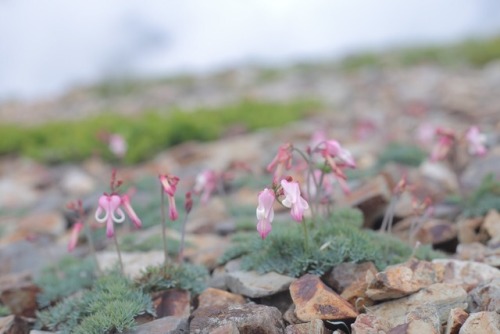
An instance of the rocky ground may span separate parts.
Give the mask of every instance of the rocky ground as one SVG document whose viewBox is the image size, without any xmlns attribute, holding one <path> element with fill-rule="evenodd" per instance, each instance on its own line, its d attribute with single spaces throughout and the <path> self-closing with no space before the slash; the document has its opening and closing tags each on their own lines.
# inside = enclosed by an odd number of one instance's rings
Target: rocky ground
<svg viewBox="0 0 500 334">
<path fill-rule="evenodd" d="M 128 94 L 99 94 L 90 89 L 77 91 L 57 100 L 27 105 L 14 103 L 0 107 L 0 120 L 32 124 L 51 119 L 76 119 L 93 114 L 111 105 L 119 112 L 132 115 L 145 108 L 166 105 L 188 106 L 219 105 L 247 98 L 281 101 L 302 98 L 320 100 L 323 109 L 309 118 L 281 128 L 237 135 L 208 143 L 185 143 L 157 155 L 154 159 L 137 166 L 120 167 L 117 172 L 127 185 L 138 185 L 134 206 L 146 205 L 158 191 L 157 174 L 169 172 L 180 177 L 179 192 L 191 189 L 197 173 L 207 168 L 220 171 L 235 161 L 246 162 L 252 173 L 243 177 L 258 181 L 242 183 L 214 196 L 206 206 L 196 205 L 188 221 L 186 258 L 190 262 L 206 266 L 211 272 L 208 288 L 198 296 L 176 290 L 165 291 L 156 305 L 172 305 L 153 321 L 140 325 L 133 333 L 478 333 L 500 333 L 500 215 L 494 210 L 476 218 L 466 218 L 444 200 L 449 194 L 471 193 L 490 172 L 500 181 L 500 62 L 481 68 L 445 68 L 423 65 L 408 68 L 368 69 L 352 72 L 342 72 L 327 67 L 297 68 L 267 77 L 255 69 L 236 70 L 221 75 L 177 82 L 171 81 L 131 90 Z M 431 196 L 435 213 L 423 222 L 416 239 L 448 253 L 448 258 L 426 261 L 413 260 L 378 271 L 372 263 L 343 263 L 322 276 L 307 274 L 297 278 L 271 273 L 264 274 L 242 271 L 237 260 L 220 267 L 217 262 L 229 245 L 241 217 L 234 214 L 235 208 L 248 209 L 253 217 L 258 192 L 269 178 L 264 169 L 282 143 L 289 142 L 304 148 L 316 130 L 323 129 L 352 152 L 360 170 L 370 170 L 390 142 L 417 143 L 430 153 L 433 144 L 425 140 L 423 124 L 448 127 L 462 134 L 473 123 L 488 135 L 489 153 L 484 157 L 465 157 L 458 178 L 448 164 L 427 159 L 414 168 L 390 162 L 376 175 L 350 180 L 351 195 L 336 194 L 338 205 L 358 207 L 364 212 L 365 228 L 376 229 L 391 200 L 391 190 L 404 174 L 422 197 Z M 65 256 L 72 222 L 65 207 L 68 201 L 80 198 L 92 217 L 99 197 L 107 188 L 112 166 L 96 158 L 77 165 L 48 166 L 20 157 L 3 157 L 0 162 L 0 301 L 13 314 L 0 318 L 0 333 L 29 333 L 39 288 L 32 281 L 43 268 Z M 125 272 L 133 278 L 148 264 L 160 264 L 164 253 L 159 249 L 146 252 L 130 251 L 123 254 Z M 410 198 L 408 193 L 398 203 L 393 234 L 408 241 L 412 215 Z M 116 260 L 114 246 L 103 241 L 98 247 L 98 257 L 101 267 L 110 267 Z M 159 223 L 139 231 L 120 230 L 118 238 L 131 234 L 140 241 L 161 234 Z M 81 245 L 75 255 L 86 255 L 87 245 Z M 179 240 L 179 233 L 171 228 L 168 235 Z"/>
</svg>

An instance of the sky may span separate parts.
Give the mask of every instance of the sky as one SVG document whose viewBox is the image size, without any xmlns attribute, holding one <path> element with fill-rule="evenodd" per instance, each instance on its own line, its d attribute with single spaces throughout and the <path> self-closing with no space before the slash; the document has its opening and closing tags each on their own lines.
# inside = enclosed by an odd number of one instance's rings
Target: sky
<svg viewBox="0 0 500 334">
<path fill-rule="evenodd" d="M 203 73 L 247 63 L 256 63 L 280 65 L 297 61 L 339 57 L 357 50 L 381 49 L 388 46 L 430 42 L 446 42 L 500 31 L 500 1 L 494 0 L 250 0 L 243 1 L 233 0 L 144 0 L 0 0 L 0 100 L 50 98 L 79 85 L 86 85 L 106 79 L 133 76 L 154 77 L 183 73 Z"/>
</svg>

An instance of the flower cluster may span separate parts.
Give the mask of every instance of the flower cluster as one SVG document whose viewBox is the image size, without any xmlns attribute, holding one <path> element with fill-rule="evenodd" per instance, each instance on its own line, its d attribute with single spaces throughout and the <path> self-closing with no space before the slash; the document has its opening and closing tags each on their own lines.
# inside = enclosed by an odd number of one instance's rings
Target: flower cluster
<svg viewBox="0 0 500 334">
<path fill-rule="evenodd" d="M 159 175 L 160 182 L 162 186 L 164 193 L 166 193 L 168 198 L 169 210 L 169 218 L 173 221 L 177 220 L 178 216 L 178 212 L 176 206 L 175 197 L 174 197 L 179 179 L 178 177 L 170 175 Z"/>
</svg>

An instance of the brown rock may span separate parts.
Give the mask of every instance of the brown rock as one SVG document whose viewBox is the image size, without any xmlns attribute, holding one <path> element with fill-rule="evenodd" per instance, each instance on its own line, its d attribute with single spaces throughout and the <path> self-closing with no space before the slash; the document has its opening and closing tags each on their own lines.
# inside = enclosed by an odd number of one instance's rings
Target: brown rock
<svg viewBox="0 0 500 334">
<path fill-rule="evenodd" d="M 389 325 L 384 319 L 380 318 L 373 314 L 367 313 L 369 314 L 361 314 L 357 317 L 355 322 L 351 326 L 352 334 L 385 334 L 389 327 Z"/>
<path fill-rule="evenodd" d="M 290 293 L 296 308 L 295 312 L 298 318 L 303 321 L 310 321 L 315 319 L 330 320 L 337 320 L 355 318 L 358 314 L 349 303 L 327 286 L 317 276 L 306 274 L 290 285 Z"/>
<path fill-rule="evenodd" d="M 284 326 L 281 313 L 277 308 L 248 303 L 243 305 L 231 304 L 233 305 L 199 308 L 194 311 L 191 317 L 189 333 L 196 334 L 208 334 L 222 326 L 227 326 L 228 323 L 234 323 L 238 329 L 240 333 L 259 333 L 282 334 L 284 330 Z"/>
<path fill-rule="evenodd" d="M 467 296 L 466 292 L 460 285 L 436 283 L 412 295 L 373 306 L 368 310 L 380 319 L 385 319 L 391 328 L 401 325 L 406 323 L 406 319 L 408 314 L 413 311 L 424 308 L 430 308 L 435 309 L 441 325 L 446 322 L 449 312 L 453 308 L 460 308 L 464 309 L 468 306 L 466 302 Z"/>
<path fill-rule="evenodd" d="M 244 304 L 247 302 L 243 296 L 225 291 L 217 289 L 211 288 L 207 288 L 199 295 L 198 299 L 199 303 L 198 306 L 200 308 L 214 306 L 222 306 L 232 304 Z"/>
<path fill-rule="evenodd" d="M 364 227 L 369 228 L 373 226 L 377 218 L 383 215 L 386 207 L 390 202 L 392 195 L 391 186 L 388 180 L 385 176 L 380 175 L 370 180 L 359 188 L 355 189 L 340 202 L 338 205 L 356 207 L 362 211 L 365 218 Z"/>
<path fill-rule="evenodd" d="M 228 287 L 232 292 L 252 298 L 256 298 L 270 296 L 286 290 L 295 279 L 295 278 L 271 272 L 264 274 L 259 274 L 254 271 L 236 271 L 232 272 L 228 272 L 226 278 L 226 283 Z"/>
<path fill-rule="evenodd" d="M 22 318 L 18 316 L 14 315 L 10 315 L 5 317 L 0 317 L 0 334 L 25 334 L 29 333 L 29 326 L 27 322 Z"/>
<path fill-rule="evenodd" d="M 443 265 L 445 269 L 443 280 L 444 283 L 457 284 L 461 285 L 467 292 L 474 288 L 482 282 L 487 281 L 500 276 L 500 270 L 486 264 L 475 262 L 450 259 L 435 259 L 431 263 Z"/>
<path fill-rule="evenodd" d="M 412 240 L 413 242 L 418 241 L 423 244 L 430 244 L 435 245 L 450 241 L 457 238 L 457 228 L 455 224 L 446 220 L 436 219 L 430 219 L 422 221 L 419 226 L 415 226 L 415 221 L 416 217 L 410 217 L 396 224 L 394 229 L 394 233 L 401 238 L 405 240 Z"/>
<path fill-rule="evenodd" d="M 366 281 L 366 277 L 368 272 L 373 275 L 373 276 L 377 274 L 378 270 L 372 262 L 358 263 L 360 264 L 352 263 L 343 263 L 336 266 L 324 277 L 325 282 L 338 293 L 342 293 L 345 289 L 355 281 Z"/>
<path fill-rule="evenodd" d="M 283 315 L 283 319 L 289 324 L 299 324 L 304 322 L 297 318 L 295 311 L 295 305 L 293 304 L 291 304 L 288 309 L 287 309 Z"/>
<path fill-rule="evenodd" d="M 310 322 L 299 324 L 291 325 L 286 327 L 285 332 L 285 334 L 326 334 L 332 332 L 325 328 L 323 321 L 317 319 Z"/>
<path fill-rule="evenodd" d="M 66 222 L 62 214 L 58 212 L 48 212 L 44 213 L 40 213 L 34 214 L 27 216 L 19 221 L 17 225 L 19 231 L 23 231 L 26 235 L 30 234 L 46 234 L 54 236 L 58 236 L 63 234 L 66 229 Z"/>
<path fill-rule="evenodd" d="M 221 325 L 220 327 L 214 329 L 209 332 L 211 334 L 239 334 L 241 333 L 235 323 L 231 322 L 229 322 L 229 323 Z"/>
<path fill-rule="evenodd" d="M 423 334 L 421 333 L 430 334 L 440 334 L 439 330 L 437 330 L 429 323 L 422 320 L 412 320 L 407 323 L 399 325 L 393 328 L 386 333 L 389 334 Z"/>
<path fill-rule="evenodd" d="M 36 295 L 42 290 L 33 283 L 31 275 L 27 273 L 24 274 L 15 274 L 3 276 L 0 279 L 0 300 L 4 305 L 8 307 L 12 314 L 27 317 L 34 317 L 37 306 Z"/>
<path fill-rule="evenodd" d="M 186 241 L 190 246 L 186 247 L 185 252 L 185 257 L 189 259 L 193 263 L 202 265 L 212 269 L 216 267 L 218 263 L 218 260 L 223 254 L 227 248 L 229 241 L 228 237 L 223 237 L 212 234 L 196 234 L 189 236 L 187 236 Z"/>
<path fill-rule="evenodd" d="M 373 300 L 382 300 L 398 298 L 411 294 L 434 283 L 442 282 L 442 271 L 436 270 L 436 267 L 430 262 L 412 259 L 405 263 L 387 267 L 385 271 L 377 274 L 374 280 L 370 283 L 366 292 L 366 296 Z"/>
<path fill-rule="evenodd" d="M 500 276 L 491 280 L 481 283 L 476 287 L 469 292 L 468 297 L 469 309 L 472 313 L 483 311 L 500 311 Z"/>
<path fill-rule="evenodd" d="M 468 317 L 468 313 L 464 310 L 459 308 L 455 308 L 450 310 L 450 313 L 447 322 L 445 332 L 445 334 L 458 334 L 461 327 Z"/>
<path fill-rule="evenodd" d="M 483 221 L 482 217 L 478 218 L 474 218 L 462 219 L 457 222 L 458 235 L 458 239 L 461 244 L 464 244 L 476 242 L 486 242 L 488 239 L 488 235 L 483 231 L 479 231 Z"/>
<path fill-rule="evenodd" d="M 470 314 L 465 322 L 460 329 L 459 334 L 496 334 L 500 333 L 500 314 L 496 312 L 479 312 Z"/>
<path fill-rule="evenodd" d="M 495 210 L 490 210 L 484 219 L 482 227 L 490 237 L 490 238 L 495 239 L 500 238 L 500 214 Z"/>
<path fill-rule="evenodd" d="M 458 245 L 456 252 L 457 254 L 457 258 L 461 260 L 468 260 L 478 262 L 482 262 L 491 266 L 496 267 L 500 267 L 500 247 L 494 243 L 489 243 L 489 247 L 477 242 L 469 244 L 462 244 Z M 495 240 L 491 239 L 490 242 Z"/>
<path fill-rule="evenodd" d="M 189 292 L 187 291 L 175 289 L 170 289 L 168 290 L 162 291 L 154 293 L 152 297 L 157 317 L 161 318 L 168 316 L 185 317 L 187 318 L 190 314 L 190 302 L 191 296 Z"/>
<path fill-rule="evenodd" d="M 138 326 L 133 330 L 124 332 L 124 334 L 169 334 L 188 333 L 188 325 L 187 318 L 174 316 L 167 316 Z"/>
</svg>

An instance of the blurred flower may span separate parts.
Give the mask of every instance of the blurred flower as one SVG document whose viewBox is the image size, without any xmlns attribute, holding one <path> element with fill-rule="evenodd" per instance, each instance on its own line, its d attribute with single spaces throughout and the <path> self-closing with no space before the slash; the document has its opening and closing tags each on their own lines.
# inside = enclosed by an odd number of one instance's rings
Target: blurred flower
<svg viewBox="0 0 500 334">
<path fill-rule="evenodd" d="M 142 223 L 132 207 L 130 201 L 130 192 L 121 196 L 121 203 L 127 214 L 133 223 L 136 228 L 140 228 L 142 227 Z"/>
<path fill-rule="evenodd" d="M 167 175 L 159 175 L 159 177 L 162 187 L 168 198 L 169 208 L 169 216 L 172 221 L 177 220 L 178 216 L 178 212 L 176 206 L 175 199 L 174 195 L 175 195 L 176 188 L 179 178 L 175 176 Z"/>
<path fill-rule="evenodd" d="M 478 156 L 482 156 L 486 154 L 487 150 L 485 145 L 486 143 L 486 135 L 480 132 L 477 126 L 471 126 L 467 131 L 465 136 L 467 141 L 469 145 L 468 150 L 470 154 Z"/>
<path fill-rule="evenodd" d="M 275 195 L 273 191 L 267 188 L 259 193 L 258 200 L 258 206 L 256 211 L 256 215 L 258 220 L 257 229 L 262 239 L 265 239 L 272 229 L 271 224 L 274 218 L 274 213 L 273 206 L 275 199 Z"/>
<path fill-rule="evenodd" d="M 277 154 L 271 162 L 266 168 L 268 172 L 272 172 L 274 169 L 274 180 L 276 183 L 283 174 L 283 169 L 290 170 L 292 166 L 292 153 L 293 147 L 291 143 L 287 143 L 280 146 Z"/>
<path fill-rule="evenodd" d="M 208 169 L 198 174 L 196 178 L 196 182 L 193 190 L 197 194 L 203 193 L 201 197 L 201 204 L 205 204 L 209 201 L 210 197 L 215 191 L 217 187 L 217 183 L 218 179 L 216 172 L 212 170 Z"/>
<path fill-rule="evenodd" d="M 83 223 L 81 221 L 77 221 L 73 226 L 70 237 L 70 241 L 68 245 L 68 251 L 70 252 L 74 250 L 77 244 L 79 235 L 83 227 Z"/>
<path fill-rule="evenodd" d="M 98 203 L 98 207 L 95 214 L 95 218 L 97 222 L 102 223 L 106 222 L 106 234 L 108 238 L 112 238 L 114 235 L 114 229 L 113 222 L 122 223 L 125 219 L 124 212 L 119 208 L 122 202 L 120 196 L 115 194 L 109 195 L 105 193 L 99 199 Z M 105 213 L 103 217 L 100 217 L 103 212 Z M 115 213 L 119 215 L 117 217 Z"/>
<path fill-rule="evenodd" d="M 455 135 L 453 131 L 447 129 L 441 128 L 437 128 L 435 131 L 435 135 L 438 137 L 437 142 L 434 147 L 431 153 L 431 161 L 439 161 L 445 159 L 449 153 L 455 142 Z"/>
<path fill-rule="evenodd" d="M 421 123 L 416 130 L 416 134 L 415 135 L 417 140 L 420 144 L 424 146 L 428 146 L 432 144 L 436 132 L 436 128 L 433 124 L 429 123 Z"/>
<path fill-rule="evenodd" d="M 109 137 L 109 148 L 112 153 L 117 157 L 122 159 L 125 155 L 127 150 L 127 144 L 125 139 L 122 135 L 118 134 L 111 134 Z"/>
<path fill-rule="evenodd" d="M 300 190 L 298 182 L 293 181 L 289 181 L 284 179 L 281 183 L 285 197 L 281 202 L 284 206 L 291 209 L 291 215 L 294 220 L 298 222 L 302 222 L 304 211 L 309 208 L 307 201 L 301 197 Z"/>
</svg>

